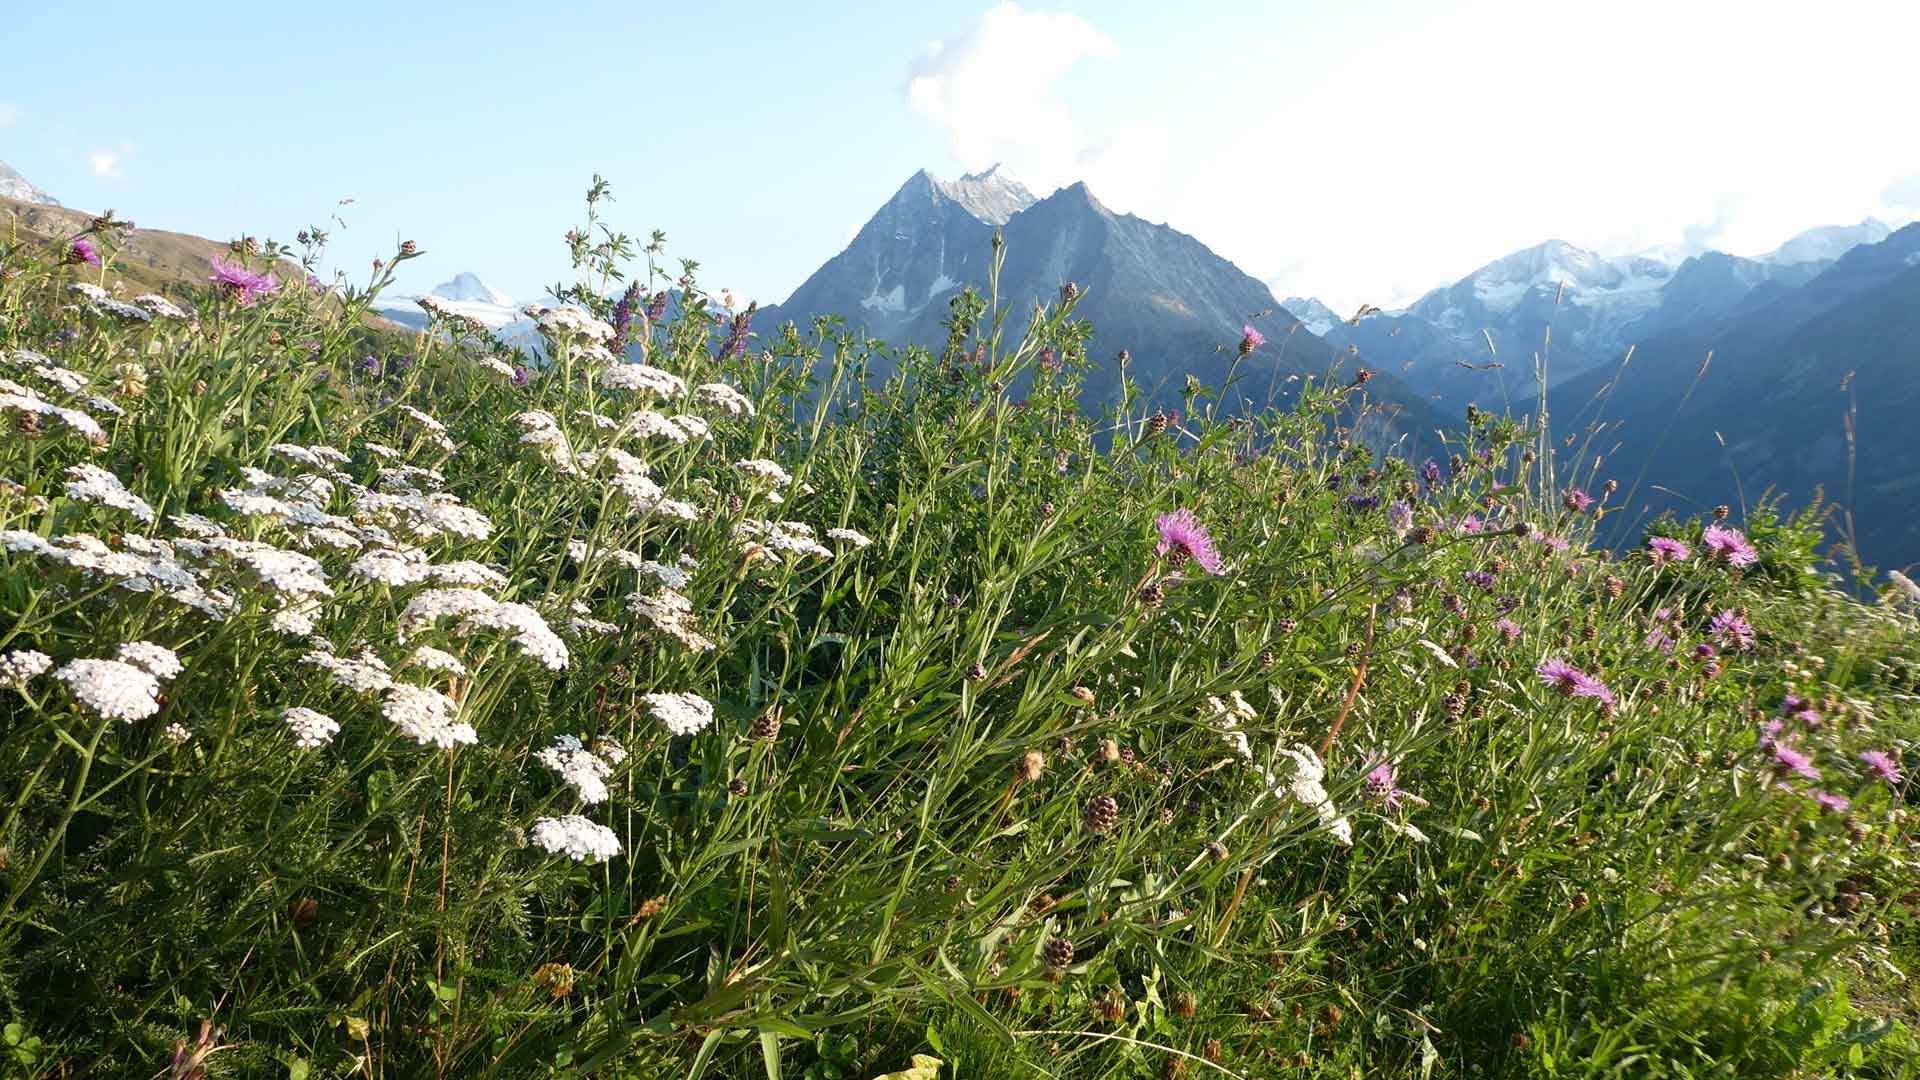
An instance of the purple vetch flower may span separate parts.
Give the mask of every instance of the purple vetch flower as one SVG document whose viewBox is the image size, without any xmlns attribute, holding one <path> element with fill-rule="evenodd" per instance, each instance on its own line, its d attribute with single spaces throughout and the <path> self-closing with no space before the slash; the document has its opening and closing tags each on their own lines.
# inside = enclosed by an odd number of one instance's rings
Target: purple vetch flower
<svg viewBox="0 0 1920 1080">
<path fill-rule="evenodd" d="M 1774 739 L 1770 747 L 1775 763 L 1775 771 L 1781 775 L 1794 774 L 1810 780 L 1818 780 L 1822 777 L 1820 770 L 1812 764 L 1811 757 L 1783 740 Z"/>
<path fill-rule="evenodd" d="M 520 365 L 515 365 L 512 380 L 512 385 L 516 387 L 524 387 L 531 381 L 531 373 L 529 369 Z"/>
<path fill-rule="evenodd" d="M 358 365 L 359 369 L 366 375 L 373 378 L 379 378 L 383 372 L 383 364 L 379 357 L 371 354 L 364 357 Z"/>
<path fill-rule="evenodd" d="M 649 303 L 647 310 L 648 317 L 651 322 L 658 323 L 665 317 L 668 301 L 668 293 L 663 290 L 655 293 Z"/>
<path fill-rule="evenodd" d="M 732 319 L 728 327 L 728 334 L 716 356 L 716 360 L 730 357 L 737 358 L 744 355 L 749 334 L 751 321 L 757 307 L 757 301 L 749 304 L 746 310 Z"/>
<path fill-rule="evenodd" d="M 1656 566 L 1687 561 L 1691 555 L 1691 549 L 1684 543 L 1676 539 L 1656 536 L 1647 540 L 1650 557 Z"/>
<path fill-rule="evenodd" d="M 1814 794 L 1813 798 L 1823 811 L 1838 814 L 1846 814 L 1851 808 L 1851 801 L 1843 796 L 1834 793 L 1819 791 Z"/>
<path fill-rule="evenodd" d="M 1474 570 L 1463 573 L 1463 579 L 1467 584 L 1486 592 L 1491 592 L 1495 588 L 1496 582 L 1495 576 L 1491 572 L 1483 570 Z"/>
<path fill-rule="evenodd" d="M 1879 750 L 1862 751 L 1857 757 L 1890 786 L 1896 786 L 1901 782 L 1902 774 L 1896 762 L 1889 753 Z"/>
<path fill-rule="evenodd" d="M 1250 353 L 1259 346 L 1266 343 L 1266 338 L 1255 328 L 1249 324 L 1243 326 L 1243 335 L 1239 347 L 1239 353 L 1244 356 Z"/>
<path fill-rule="evenodd" d="M 640 284 L 636 281 L 630 285 L 613 307 L 612 318 L 615 333 L 608 350 L 617 358 L 624 357 L 633 314 L 640 295 Z"/>
<path fill-rule="evenodd" d="M 1184 508 L 1158 516 L 1155 523 L 1160 539 L 1155 551 L 1158 556 L 1170 556 L 1173 566 L 1176 570 L 1189 558 L 1210 574 L 1220 574 L 1223 570 L 1223 562 L 1208 531 L 1190 511 Z"/>
<path fill-rule="evenodd" d="M 1350 512 L 1360 513 L 1378 508 L 1382 500 L 1377 495 L 1357 494 L 1347 497 L 1346 506 Z"/>
<path fill-rule="evenodd" d="M 1412 529 L 1414 520 L 1411 506 L 1404 501 L 1395 501 L 1387 509 L 1387 519 L 1389 527 L 1396 535 L 1403 536 Z"/>
<path fill-rule="evenodd" d="M 1750 651 L 1755 645 L 1755 632 L 1752 626 L 1739 611 L 1729 609 L 1716 614 L 1710 622 L 1710 633 L 1724 644 L 1730 645 L 1741 651 Z"/>
<path fill-rule="evenodd" d="M 1567 509 L 1577 513 L 1584 513 L 1591 509 L 1594 502 L 1593 498 L 1581 488 L 1573 487 L 1566 490 L 1563 496 L 1562 503 Z"/>
<path fill-rule="evenodd" d="M 217 255 L 211 258 L 212 273 L 209 279 L 220 289 L 242 306 L 250 306 L 259 296 L 272 294 L 280 288 L 279 279 L 270 273 L 256 272 L 239 263 L 227 263 Z"/>
<path fill-rule="evenodd" d="M 1735 567 L 1747 567 L 1756 563 L 1759 558 L 1757 550 L 1740 531 L 1736 529 L 1714 525 L 1704 528 L 1701 544 L 1707 549 L 1707 556 L 1710 560 L 1721 561 Z"/>
<path fill-rule="evenodd" d="M 1428 488 L 1431 489 L 1439 486 L 1442 480 L 1442 474 L 1439 466 L 1433 459 L 1429 458 L 1422 465 L 1420 471 L 1421 478 Z"/>
<path fill-rule="evenodd" d="M 1536 673 L 1546 685 L 1564 696 L 1594 698 L 1610 705 L 1616 701 L 1614 694 L 1597 678 L 1561 659 L 1550 658 L 1536 667 Z"/>
<path fill-rule="evenodd" d="M 102 261 L 97 247 L 88 236 L 75 236 L 69 242 L 66 257 L 67 261 L 99 267 Z"/>
<path fill-rule="evenodd" d="M 1523 632 L 1518 624 L 1509 619 L 1502 618 L 1496 621 L 1495 627 L 1503 639 L 1509 643 L 1517 641 Z"/>
</svg>

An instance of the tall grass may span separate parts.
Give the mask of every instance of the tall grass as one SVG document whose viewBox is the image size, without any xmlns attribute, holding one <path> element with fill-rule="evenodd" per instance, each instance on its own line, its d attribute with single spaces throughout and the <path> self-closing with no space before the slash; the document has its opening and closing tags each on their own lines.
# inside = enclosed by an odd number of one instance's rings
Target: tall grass
<svg viewBox="0 0 1920 1080">
<path fill-rule="evenodd" d="M 951 1076 L 1901 1075 L 1914 1051 L 1899 974 L 1914 951 L 1911 794 L 1894 757 L 1916 736 L 1914 616 L 1852 603 L 1809 567 L 1799 526 L 1766 522 L 1753 566 L 1710 559 L 1699 522 L 1662 526 L 1694 550 L 1685 560 L 1611 559 L 1585 545 L 1607 501 L 1554 484 L 1551 432 L 1475 411 L 1439 463 L 1383 458 L 1340 424 L 1369 410 L 1364 381 L 1311 383 L 1293 411 L 1166 419 L 1080 408 L 1088 335 L 1071 297 L 1024 313 L 989 293 L 956 301 L 946 350 L 887 349 L 830 321 L 754 330 L 698 287 L 592 217 L 571 238 L 570 306 L 543 314 L 544 356 L 508 357 L 444 315 L 413 340 L 373 329 L 365 306 L 410 247 L 359 291 L 285 286 L 245 304 L 232 288 L 179 297 L 188 318 L 138 317 L 70 290 L 73 270 L 24 245 L 5 251 L 0 324 L 8 437 L 0 453 L 0 650 L 15 677 L 0 691 L 0 985 L 9 1069 L 24 1076 L 875 1076 L 920 1061 Z M 1171 512 L 1189 510 L 1219 547 L 1220 573 L 1187 556 Z M 1536 674 L 1548 660 L 1575 665 L 1592 684 Z"/>
</svg>

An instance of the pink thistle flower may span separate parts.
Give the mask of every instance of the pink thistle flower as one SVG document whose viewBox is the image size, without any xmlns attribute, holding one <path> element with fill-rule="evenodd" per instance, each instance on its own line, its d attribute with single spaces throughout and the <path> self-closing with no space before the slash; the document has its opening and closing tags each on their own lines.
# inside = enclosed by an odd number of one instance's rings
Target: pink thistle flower
<svg viewBox="0 0 1920 1080">
<path fill-rule="evenodd" d="M 1477 515 L 1469 514 L 1462 517 L 1457 523 L 1455 527 L 1458 532 L 1465 534 L 1480 534 L 1484 529 L 1484 523 Z"/>
<path fill-rule="evenodd" d="M 1868 750 L 1860 753 L 1858 758 L 1890 786 L 1897 786 L 1901 781 L 1902 775 L 1898 766 L 1890 754 L 1880 750 Z"/>
<path fill-rule="evenodd" d="M 1581 488 L 1575 487 L 1567 489 L 1563 496 L 1563 505 L 1568 509 L 1577 513 L 1584 513 L 1590 509 L 1594 502 L 1593 498 Z"/>
<path fill-rule="evenodd" d="M 1814 794 L 1814 800 L 1823 811 L 1840 814 L 1845 814 L 1851 809 L 1851 801 L 1843 796 L 1833 793 L 1821 791 Z"/>
<path fill-rule="evenodd" d="M 102 261 L 96 245 L 87 236 L 76 236 L 70 240 L 66 258 L 70 262 L 99 267 Z"/>
<path fill-rule="evenodd" d="M 211 260 L 212 272 L 210 280 L 242 306 L 250 306 L 259 296 L 272 294 L 280 288 L 280 280 L 272 274 L 254 271 L 242 264 L 225 262 L 216 254 Z"/>
<path fill-rule="evenodd" d="M 1709 559 L 1725 562 L 1733 567 L 1749 567 L 1760 559 L 1757 550 L 1739 530 L 1718 526 L 1709 526 L 1703 531 L 1702 544 L 1707 550 Z"/>
<path fill-rule="evenodd" d="M 1239 346 L 1240 355 L 1246 355 L 1259 346 L 1266 343 L 1266 338 L 1255 328 L 1249 324 L 1243 326 L 1243 337 Z"/>
<path fill-rule="evenodd" d="M 1820 770 L 1812 764 L 1811 757 L 1793 746 L 1783 741 L 1775 740 L 1771 747 L 1776 771 L 1783 775 L 1790 773 L 1812 780 L 1818 780 L 1821 776 Z"/>
<path fill-rule="evenodd" d="M 1508 618 L 1500 618 L 1495 625 L 1496 629 L 1504 640 L 1510 643 L 1518 640 L 1522 634 L 1522 629 L 1518 624 Z"/>
<path fill-rule="evenodd" d="M 1750 651 L 1755 645 L 1755 630 L 1741 613 L 1735 610 L 1724 610 L 1714 616 L 1710 623 L 1710 633 L 1724 644 L 1731 645 L 1742 651 Z"/>
<path fill-rule="evenodd" d="M 1651 537 L 1647 543 L 1653 563 L 1657 566 L 1688 561 L 1691 555 L 1691 549 L 1684 543 L 1676 539 L 1665 537 Z"/>
<path fill-rule="evenodd" d="M 1380 761 L 1371 767 L 1366 776 L 1365 783 L 1368 794 L 1379 800 L 1389 809 L 1396 808 L 1409 793 L 1403 789 L 1398 788 L 1396 771 L 1391 761 Z"/>
<path fill-rule="evenodd" d="M 1160 516 L 1155 520 L 1160 541 L 1155 550 L 1158 556 L 1171 556 L 1176 569 L 1188 559 L 1192 560 L 1208 573 L 1217 575 L 1223 572 L 1223 561 L 1210 534 L 1190 510 L 1180 509 Z"/>
<path fill-rule="evenodd" d="M 1557 658 L 1544 661 L 1536 669 L 1536 673 L 1546 685 L 1564 696 L 1593 698 L 1607 704 L 1614 704 L 1616 697 L 1600 680 L 1565 661 Z"/>
</svg>

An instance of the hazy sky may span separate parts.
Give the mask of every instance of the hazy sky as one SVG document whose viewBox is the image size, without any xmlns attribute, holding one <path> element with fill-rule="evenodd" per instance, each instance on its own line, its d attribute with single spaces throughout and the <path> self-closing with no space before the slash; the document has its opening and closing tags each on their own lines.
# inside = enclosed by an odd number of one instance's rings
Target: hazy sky
<svg viewBox="0 0 1920 1080">
<path fill-rule="evenodd" d="M 72 206 L 115 209 L 143 224 L 228 238 L 243 231 L 285 239 L 350 197 L 334 252 L 353 273 L 404 237 L 429 250 L 402 284 L 418 291 L 468 269 L 524 300 L 565 273 L 561 240 L 595 171 L 614 183 L 613 223 L 636 234 L 666 229 L 673 254 L 700 258 L 707 286 L 778 302 L 827 257 L 918 167 L 949 176 L 1001 161 L 1038 192 L 1082 178 L 1106 204 L 1189 232 L 1285 294 L 1394 305 L 1505 253 L 1553 237 L 1612 253 L 1680 243 L 1758 254 L 1809 225 L 1920 216 L 1920 140 L 1911 136 L 1920 99 L 1920 2 L 1617 1 L 1584 5 L 1509 2 L 888 4 L 862 9 L 754 1 L 719 7 L 580 2 L 546 10 L 475 1 L 432 15 L 421 5 L 163 5 L 94 3 L 83 33 L 53 4 L 8 13 L 7 77 L 0 79 L 0 158 Z"/>
</svg>

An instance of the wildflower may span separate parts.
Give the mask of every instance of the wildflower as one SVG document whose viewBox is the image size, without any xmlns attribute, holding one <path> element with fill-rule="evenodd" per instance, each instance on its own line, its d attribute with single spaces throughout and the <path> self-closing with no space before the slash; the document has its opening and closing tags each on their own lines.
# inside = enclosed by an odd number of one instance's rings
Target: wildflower
<svg viewBox="0 0 1920 1080">
<path fill-rule="evenodd" d="M 732 416 L 754 416 L 755 408 L 752 401 L 733 387 L 723 383 L 707 383 L 696 387 L 694 392 L 696 400 L 704 404 L 711 405 Z"/>
<path fill-rule="evenodd" d="M 478 735 L 470 724 L 456 720 L 459 710 L 458 704 L 441 692 L 428 688 L 396 683 L 387 688 L 382 707 L 383 715 L 405 735 L 423 746 L 430 743 L 448 750 L 459 744 L 474 744 Z"/>
<path fill-rule="evenodd" d="M 1223 562 L 1209 533 L 1190 510 L 1180 509 L 1156 518 L 1156 528 L 1161 539 L 1155 550 L 1157 556 L 1172 556 L 1173 567 L 1178 569 L 1189 557 L 1208 573 L 1217 575 L 1223 572 Z"/>
<path fill-rule="evenodd" d="M 1750 651 L 1755 645 L 1755 630 L 1740 611 L 1734 610 L 1724 610 L 1713 617 L 1710 623 L 1710 633 L 1724 643 L 1735 647 L 1741 651 Z"/>
<path fill-rule="evenodd" d="M 575 788 L 581 800 L 589 805 L 605 801 L 610 796 L 604 780 L 611 774 L 613 764 L 585 748 L 579 739 L 571 735 L 560 735 L 555 737 L 552 745 L 536 753 L 536 760 L 558 774 L 562 780 Z"/>
<path fill-rule="evenodd" d="M 155 513 L 149 504 L 126 489 L 116 474 L 91 464 L 79 464 L 67 468 L 68 483 L 65 491 L 69 498 L 98 504 L 125 511 L 144 522 L 155 521 Z"/>
<path fill-rule="evenodd" d="M 598 376 L 600 385 L 611 390 L 647 393 L 659 398 L 676 398 L 685 391 L 685 383 L 680 377 L 662 369 L 645 364 L 621 363 L 608 368 Z"/>
<path fill-rule="evenodd" d="M 117 653 L 118 659 L 141 668 L 160 681 L 170 681 L 183 670 L 183 666 L 175 653 L 167 648 L 144 641 L 122 644 Z"/>
<path fill-rule="evenodd" d="M 564 854 L 576 862 L 599 863 L 617 856 L 622 849 L 615 832 L 580 815 L 566 815 L 558 818 L 537 818 L 530 832 L 532 841 L 551 854 Z"/>
<path fill-rule="evenodd" d="M 1283 793 L 1314 810 L 1324 828 L 1344 845 L 1352 846 L 1352 828 L 1349 820 L 1339 814 L 1323 784 L 1325 768 L 1317 754 L 1309 747 L 1298 745 L 1292 748 L 1281 747 L 1279 753 L 1294 762 L 1294 772 Z M 1268 779 L 1276 794 L 1281 794 L 1282 790 L 1277 780 L 1269 773 Z"/>
<path fill-rule="evenodd" d="M 1656 536 L 1648 540 L 1649 555 L 1656 566 L 1687 561 L 1691 555 L 1691 549 L 1684 543 L 1676 539 Z"/>
<path fill-rule="evenodd" d="M 1829 792 L 1822 791 L 1814 793 L 1814 800 L 1824 812 L 1844 814 L 1850 810 L 1851 806 L 1850 800 L 1843 796 Z"/>
<path fill-rule="evenodd" d="M 1511 643 L 1518 640 L 1522 633 L 1521 627 L 1511 619 L 1502 618 L 1496 621 L 1495 627 L 1497 631 L 1506 642 Z"/>
<path fill-rule="evenodd" d="M 1420 472 L 1422 480 L 1429 489 L 1438 487 L 1442 481 L 1442 474 L 1439 466 L 1433 459 L 1429 458 L 1421 465 Z"/>
<path fill-rule="evenodd" d="M 1544 683 L 1564 696 L 1593 698 L 1609 705 L 1615 702 L 1615 696 L 1600 680 L 1561 659 L 1548 659 L 1536 667 L 1536 673 Z"/>
<path fill-rule="evenodd" d="M 49 670 L 52 665 L 51 657 L 29 648 L 0 654 L 0 686 L 23 690 L 28 682 Z"/>
<path fill-rule="evenodd" d="M 1901 782 L 1902 776 L 1897 764 L 1889 753 L 1879 750 L 1862 751 L 1858 756 L 1877 776 L 1890 786 L 1896 786 Z"/>
<path fill-rule="evenodd" d="M 1721 561 L 1735 567 L 1747 567 L 1756 563 L 1759 557 L 1757 550 L 1739 530 L 1713 524 L 1703 531 L 1702 543 L 1710 560 Z"/>
<path fill-rule="evenodd" d="M 1243 356 L 1250 354 L 1257 347 L 1266 343 L 1266 338 L 1255 328 L 1250 325 L 1243 325 L 1243 336 L 1239 345 L 1239 354 Z"/>
<path fill-rule="evenodd" d="M 429 646 L 420 646 L 408 657 L 407 666 L 421 668 L 458 677 L 468 676 L 468 668 L 458 657 L 439 649 Z"/>
<path fill-rule="evenodd" d="M 850 544 L 857 549 L 865 548 L 873 542 L 870 538 L 855 530 L 846 528 L 834 528 L 827 530 L 826 535 L 829 539 Z"/>
<path fill-rule="evenodd" d="M 1775 762 L 1775 770 L 1783 775 L 1790 773 L 1812 780 L 1818 780 L 1821 776 L 1820 770 L 1813 765 L 1811 757 L 1785 741 L 1774 739 L 1770 748 Z"/>
<path fill-rule="evenodd" d="M 1892 588 L 1883 600 L 1888 603 L 1902 602 L 1912 607 L 1920 607 L 1920 586 L 1905 574 L 1896 570 L 1888 572 L 1888 579 Z"/>
<path fill-rule="evenodd" d="M 177 722 L 171 722 L 161 731 L 161 738 L 167 743 L 174 746 L 180 746 L 191 740 L 192 735 L 189 729 Z"/>
<path fill-rule="evenodd" d="M 87 236 L 76 236 L 69 241 L 66 257 L 68 262 L 96 267 L 101 266 L 102 261 L 96 245 Z"/>
<path fill-rule="evenodd" d="M 642 697 L 651 711 L 673 735 L 693 735 L 703 730 L 713 722 L 713 706 L 705 699 L 693 693 L 650 693 Z"/>
<path fill-rule="evenodd" d="M 744 459 L 734 463 L 736 469 L 759 481 L 773 487 L 788 487 L 792 482 L 792 478 L 779 464 L 767 459 Z"/>
<path fill-rule="evenodd" d="M 189 318 L 188 313 L 165 297 L 152 293 L 146 293 L 133 298 L 133 303 L 143 308 L 153 316 L 183 321 Z"/>
<path fill-rule="evenodd" d="M 1584 513 L 1592 507 L 1594 501 L 1592 497 L 1582 489 L 1576 487 L 1568 489 L 1563 495 L 1562 502 L 1567 509 L 1577 513 Z"/>
<path fill-rule="evenodd" d="M 54 673 L 54 678 L 64 682 L 79 703 L 102 719 L 119 719 L 129 724 L 152 715 L 159 710 L 159 682 L 149 671 L 119 660 L 81 659 L 68 662 Z"/>
<path fill-rule="evenodd" d="M 1377 764 L 1372 766 L 1367 773 L 1365 783 L 1369 795 L 1379 800 L 1389 809 L 1396 808 L 1409 793 L 1397 787 L 1397 776 L 1395 768 L 1391 761 L 1382 760 Z"/>
<path fill-rule="evenodd" d="M 1404 538 L 1413 528 L 1414 517 L 1411 506 L 1406 501 L 1395 501 L 1387 509 L 1387 520 L 1389 527 L 1396 537 Z"/>
<path fill-rule="evenodd" d="M 1473 586 L 1485 592 L 1492 592 L 1496 585 L 1495 576 L 1490 572 L 1481 570 L 1463 572 L 1463 578 L 1466 584 Z"/>
<path fill-rule="evenodd" d="M 294 737 L 296 746 L 302 749 L 315 749 L 329 744 L 340 729 L 339 724 L 327 715 L 305 707 L 290 707 L 282 711 L 282 720 Z"/>
<path fill-rule="evenodd" d="M 343 658 L 326 651 L 313 651 L 301 657 L 301 662 L 320 667 L 328 671 L 336 683 L 358 693 L 369 694 L 381 692 L 394 685 L 386 662 L 370 651 L 364 651 L 356 658 Z"/>
<path fill-rule="evenodd" d="M 241 306 L 251 306 L 259 296 L 273 294 L 279 290 L 280 282 L 273 274 L 254 271 L 239 263 L 226 263 L 217 254 L 211 258 L 212 273 L 210 279 L 213 283 Z"/>
</svg>

